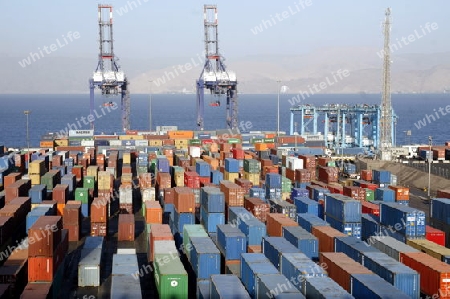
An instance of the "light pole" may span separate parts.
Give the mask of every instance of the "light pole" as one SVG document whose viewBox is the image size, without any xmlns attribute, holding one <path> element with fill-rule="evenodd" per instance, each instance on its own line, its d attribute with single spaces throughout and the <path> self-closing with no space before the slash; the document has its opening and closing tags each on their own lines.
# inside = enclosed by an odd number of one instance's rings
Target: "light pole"
<svg viewBox="0 0 450 299">
<path fill-rule="evenodd" d="M 294 131 L 295 137 L 295 152 L 297 149 L 297 134 L 298 136 L 297 129 L 297 122 L 294 123 L 295 129 L 295 133 Z"/>
<path fill-rule="evenodd" d="M 24 113 L 26 116 L 26 137 L 27 143 L 28 155 L 30 150 L 29 131 L 29 115 L 31 112 L 31 110 L 25 110 Z"/>
<path fill-rule="evenodd" d="M 279 136 L 280 128 L 280 86 L 281 80 L 277 80 L 278 85 L 277 86 L 277 136 Z"/>
<path fill-rule="evenodd" d="M 431 179 L 431 159 L 433 158 L 431 150 L 432 142 L 432 136 L 430 136 L 428 137 L 429 141 L 429 147 L 428 164 L 429 167 L 428 172 L 428 197 L 430 197 Z"/>
<path fill-rule="evenodd" d="M 151 80 L 149 80 L 150 85 L 149 100 L 149 130 L 151 133 L 152 129 L 152 98 L 151 83 L 155 81 Z"/>
</svg>

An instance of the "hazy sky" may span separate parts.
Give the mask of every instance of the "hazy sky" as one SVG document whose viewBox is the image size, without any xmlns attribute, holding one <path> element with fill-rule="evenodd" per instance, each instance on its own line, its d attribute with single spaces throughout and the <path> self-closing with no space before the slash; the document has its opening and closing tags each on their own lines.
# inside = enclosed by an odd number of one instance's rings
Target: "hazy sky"
<svg viewBox="0 0 450 299">
<path fill-rule="evenodd" d="M 246 0 L 242 1 L 230 0 L 217 0 L 219 19 L 219 35 L 221 52 L 228 58 L 262 54 L 287 55 L 302 53 L 325 47 L 382 47 L 381 25 L 386 7 L 391 6 L 393 21 L 392 38 L 402 38 L 421 30 L 427 22 L 437 23 L 438 28 L 402 49 L 397 53 L 426 53 L 450 51 L 450 23 L 448 19 L 450 0 L 419 1 L 415 0 L 340 0 L 311 0 L 308 7 L 307 1 L 291 0 L 264 1 Z M 206 1 L 190 0 L 181 1 L 131 0 L 127 1 L 109 0 L 115 9 L 114 29 L 115 51 L 120 58 L 163 57 L 194 57 L 203 51 L 203 6 Z M 97 1 L 43 0 L 39 1 L 21 0 L 8 1 L 0 0 L 1 16 L 0 23 L 2 42 L 0 53 L 13 56 L 26 56 L 45 46 L 49 46 L 59 40 L 63 43 L 62 35 L 67 35 L 69 31 L 79 32 L 79 38 L 57 49 L 50 55 L 68 57 L 75 56 L 96 57 L 98 50 Z M 256 26 L 262 26 L 262 32 L 254 34 Z"/>
</svg>

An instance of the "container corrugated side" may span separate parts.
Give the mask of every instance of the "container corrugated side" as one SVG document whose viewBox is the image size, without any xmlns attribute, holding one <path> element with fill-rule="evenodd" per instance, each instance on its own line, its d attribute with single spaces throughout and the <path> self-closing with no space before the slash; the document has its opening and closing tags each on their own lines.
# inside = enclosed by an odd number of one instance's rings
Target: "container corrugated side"
<svg viewBox="0 0 450 299">
<path fill-rule="evenodd" d="M 312 227 L 317 226 L 330 226 L 330 224 L 317 216 L 311 214 L 303 213 L 298 213 L 297 216 L 297 221 L 301 227 L 311 233 L 312 231 Z"/>
<path fill-rule="evenodd" d="M 294 284 L 290 282 L 288 278 L 281 274 L 269 274 L 265 275 L 258 275 L 256 281 L 257 279 L 256 288 L 256 298 L 270 298 L 271 295 L 277 295 L 285 293 L 290 293 L 296 295 L 298 299 L 302 299 L 305 298 L 295 286 Z"/>
<path fill-rule="evenodd" d="M 209 213 L 205 210 L 203 206 L 200 209 L 200 223 L 204 226 L 208 233 L 216 233 L 217 231 L 217 225 L 221 225 L 225 224 L 225 214 L 223 213 Z"/>
<path fill-rule="evenodd" d="M 184 267 L 179 258 L 173 258 L 173 256 L 169 254 L 156 254 L 154 258 L 154 273 L 155 281 L 160 298 L 188 298 L 188 275 Z"/>
<path fill-rule="evenodd" d="M 364 255 L 369 252 L 373 252 L 380 253 L 379 250 L 369 245 L 369 244 L 354 237 L 335 237 L 335 252 L 342 252 L 346 254 L 346 255 L 354 260 L 359 263 L 362 263 L 364 259 Z"/>
<path fill-rule="evenodd" d="M 318 202 L 312 200 L 307 197 L 294 197 L 294 203 L 297 208 L 297 213 L 306 213 L 311 214 L 317 216 L 319 215 L 319 211 Z"/>
<path fill-rule="evenodd" d="M 225 275 L 212 275 L 210 279 L 211 279 L 211 298 L 218 298 L 216 299 L 223 298 L 221 299 L 230 298 L 249 299 L 251 298 L 242 283 L 237 276 L 231 274 Z"/>
<path fill-rule="evenodd" d="M 361 216 L 361 204 L 359 200 L 354 200 L 350 197 L 337 194 L 329 194 L 325 196 L 325 214 L 330 216 L 342 222 L 360 222 Z"/>
<path fill-rule="evenodd" d="M 267 232 L 266 225 L 257 219 L 253 217 L 254 218 L 249 218 L 241 219 L 241 221 L 239 224 L 238 228 L 246 235 L 247 239 L 247 245 L 260 245 L 262 241 L 262 238 L 266 236 Z"/>
<path fill-rule="evenodd" d="M 351 291 L 352 295 L 356 298 L 385 298 L 406 299 L 411 297 L 401 291 L 386 281 L 375 274 L 353 274 L 351 277 Z"/>
<path fill-rule="evenodd" d="M 371 237 L 373 236 L 377 236 L 380 232 L 380 230 L 379 217 L 369 214 L 362 214 L 361 221 L 361 240 L 366 241 Z"/>
<path fill-rule="evenodd" d="M 135 278 L 129 274 L 128 275 L 112 276 L 111 279 L 111 286 L 110 299 L 136 298 L 137 299 L 142 298 L 140 280 Z"/>
<path fill-rule="evenodd" d="M 318 239 L 313 235 L 299 226 L 289 226 L 287 227 L 283 227 L 283 237 L 296 247 L 307 256 L 311 259 L 316 260 L 318 259 Z"/>
<path fill-rule="evenodd" d="M 255 295 L 256 277 L 258 275 L 274 274 L 278 274 L 279 272 L 265 255 L 261 253 L 243 253 L 241 256 L 241 278 L 242 282 L 251 296 L 253 297 Z"/>
<path fill-rule="evenodd" d="M 408 237 L 424 237 L 426 232 L 425 223 L 425 214 L 423 211 L 417 210 L 413 208 L 395 203 L 380 203 L 380 222 L 382 225 L 389 226 L 393 227 L 397 232 Z"/>
<path fill-rule="evenodd" d="M 351 295 L 338 284 L 328 276 L 324 276 L 320 277 L 306 277 L 302 286 L 302 293 L 308 298 L 321 298 L 326 299 L 330 298 L 330 299 L 334 298 L 345 299 L 353 299 L 355 298 Z"/>
<path fill-rule="evenodd" d="M 196 224 L 192 224 L 190 225 L 185 225 L 183 228 L 183 237 L 184 235 L 183 242 L 183 248 L 189 260 L 190 260 L 190 250 L 192 249 L 192 245 L 190 245 L 190 238 L 195 237 L 207 237 L 208 235 L 203 225 Z"/>
<path fill-rule="evenodd" d="M 208 279 L 212 274 L 221 274 L 220 252 L 215 245 L 212 240 L 208 237 L 192 237 L 191 239 L 192 249 L 190 254 L 191 258 L 190 257 L 191 264 L 197 276 L 197 279 Z"/>
<path fill-rule="evenodd" d="M 113 256 L 112 271 L 112 276 L 119 275 L 127 275 L 131 277 L 131 273 L 135 273 L 139 270 L 138 267 L 138 263 L 136 254 L 114 254 Z"/>
<path fill-rule="evenodd" d="M 247 248 L 246 237 L 238 228 L 228 224 L 226 225 L 221 225 L 217 226 L 217 244 L 219 249 L 225 257 L 225 260 L 236 260 L 240 259 L 241 253 L 245 253 Z"/>
<path fill-rule="evenodd" d="M 361 235 L 361 222 L 343 222 L 330 216 L 326 215 L 325 215 L 324 219 L 335 229 L 349 236 L 355 237 L 359 239 L 360 239 Z"/>
<path fill-rule="evenodd" d="M 209 299 L 211 298 L 210 293 L 210 285 L 211 283 L 209 279 L 207 280 L 197 280 L 197 288 L 196 299 Z"/>
<path fill-rule="evenodd" d="M 382 237 L 373 237 L 369 239 L 367 243 L 396 260 L 400 262 L 400 257 L 401 253 L 421 252 L 416 249 L 391 237 L 384 236 Z"/>
<path fill-rule="evenodd" d="M 82 249 L 81 254 L 80 260 L 78 264 L 78 287 L 86 287 L 90 286 L 94 287 L 96 286 L 100 286 L 101 270 L 101 265 L 102 249 L 94 249 L 91 248 L 87 249 Z"/>
<path fill-rule="evenodd" d="M 264 237 L 262 245 L 262 251 L 266 257 L 270 260 L 275 267 L 280 270 L 282 259 L 282 254 L 287 253 L 300 253 L 302 252 L 283 237 Z"/>
<path fill-rule="evenodd" d="M 450 248 L 447 248 L 444 246 L 439 245 L 431 241 L 424 239 L 408 239 L 407 242 L 408 245 L 428 254 L 429 255 L 440 260 L 445 263 L 450 264 Z"/>
<path fill-rule="evenodd" d="M 450 199 L 446 198 L 434 198 L 431 200 L 430 207 L 430 217 L 434 218 L 448 224 L 450 224 Z"/>
<path fill-rule="evenodd" d="M 97 237 L 87 236 L 85 240 L 85 242 L 83 246 L 83 249 L 99 249 L 103 248 L 104 241 L 104 237 Z"/>
<path fill-rule="evenodd" d="M 363 265 L 370 270 L 412 298 L 420 298 L 420 275 L 415 271 L 381 252 L 378 253 L 374 252 L 366 252 L 364 258 Z"/>
<path fill-rule="evenodd" d="M 302 281 L 306 277 L 323 276 L 327 276 L 326 271 L 314 262 L 303 253 L 283 253 L 281 259 L 280 273 L 281 273 L 290 280 L 295 279 Z"/>
</svg>

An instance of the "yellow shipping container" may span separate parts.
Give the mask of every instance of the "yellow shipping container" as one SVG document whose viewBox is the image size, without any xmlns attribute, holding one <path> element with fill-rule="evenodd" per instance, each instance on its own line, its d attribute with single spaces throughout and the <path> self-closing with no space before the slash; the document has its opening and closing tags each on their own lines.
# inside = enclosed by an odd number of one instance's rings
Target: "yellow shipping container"
<svg viewBox="0 0 450 299">
<path fill-rule="evenodd" d="M 101 190 L 109 190 L 111 187 L 111 173 L 110 173 L 106 171 L 101 171 L 99 172 L 98 173 L 98 189 Z"/>
<path fill-rule="evenodd" d="M 288 200 L 286 199 L 290 198 L 290 192 L 283 192 L 282 195 L 282 199 L 284 200 Z"/>
<path fill-rule="evenodd" d="M 54 142 L 52 141 L 40 141 L 40 148 L 53 148 L 54 146 Z"/>
<path fill-rule="evenodd" d="M 184 172 L 175 172 L 174 174 L 174 178 L 175 186 L 178 187 L 184 187 Z"/>
<path fill-rule="evenodd" d="M 69 145 L 68 140 L 69 139 L 55 139 L 54 142 L 56 146 L 67 146 Z"/>
<path fill-rule="evenodd" d="M 239 179 L 239 173 L 233 173 L 225 171 L 224 172 L 224 179 L 230 181 L 234 183 L 235 181 L 235 179 Z"/>
<path fill-rule="evenodd" d="M 159 147 L 162 146 L 163 142 L 162 140 L 158 139 L 152 139 L 150 140 L 149 141 L 149 146 L 155 147 Z"/>
<path fill-rule="evenodd" d="M 258 173 L 252 173 L 244 172 L 244 179 L 246 179 L 252 182 L 253 186 L 259 186 L 260 182 L 260 174 Z"/>
<path fill-rule="evenodd" d="M 144 135 L 119 135 L 119 140 L 144 140 Z"/>
<path fill-rule="evenodd" d="M 98 173 L 99 169 L 98 166 L 88 166 L 87 169 L 87 176 L 91 176 L 95 177 L 95 180 L 98 181 Z"/>
<path fill-rule="evenodd" d="M 33 185 L 39 185 L 41 181 L 41 175 L 37 174 L 29 174 L 29 178 L 30 178 L 32 186 Z"/>
<path fill-rule="evenodd" d="M 132 174 L 130 173 L 123 173 L 121 179 L 121 183 L 132 183 Z"/>
<path fill-rule="evenodd" d="M 123 155 L 123 164 L 127 164 L 127 165 L 131 164 L 131 153 L 129 152 L 124 152 Z"/>
<path fill-rule="evenodd" d="M 28 174 L 38 175 L 40 176 L 44 174 L 45 174 L 45 161 L 43 160 L 36 160 L 29 163 L 29 169 Z"/>
<path fill-rule="evenodd" d="M 450 248 L 448 248 L 444 247 L 426 239 L 407 239 L 407 240 L 406 244 L 425 253 L 441 261 L 445 262 L 446 258 L 450 257 Z"/>
</svg>

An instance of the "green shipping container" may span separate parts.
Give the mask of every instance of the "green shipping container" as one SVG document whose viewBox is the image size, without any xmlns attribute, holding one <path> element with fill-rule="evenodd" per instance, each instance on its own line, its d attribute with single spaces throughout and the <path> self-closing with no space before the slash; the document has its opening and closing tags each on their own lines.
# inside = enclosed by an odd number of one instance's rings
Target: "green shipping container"
<svg viewBox="0 0 450 299">
<path fill-rule="evenodd" d="M 178 257 L 170 254 L 155 254 L 154 259 L 154 271 L 155 281 L 159 295 L 159 298 L 182 299 L 188 299 L 188 275 L 182 263 Z"/>
<path fill-rule="evenodd" d="M 55 179 L 55 175 L 53 174 L 47 173 L 41 177 L 41 184 L 46 185 L 48 191 L 53 189 L 56 184 Z"/>
<path fill-rule="evenodd" d="M 199 139 L 190 139 L 189 141 L 189 145 L 201 145 L 201 140 Z"/>
<path fill-rule="evenodd" d="M 85 203 L 89 204 L 89 195 L 88 188 L 77 188 L 75 191 L 75 200 L 81 201 L 81 203 Z"/>
<path fill-rule="evenodd" d="M 183 228 L 183 246 L 185 250 L 188 259 L 190 260 L 190 254 L 189 254 L 192 249 L 192 244 L 191 246 L 190 238 L 195 237 L 209 237 L 203 225 L 197 224 L 199 225 L 193 224 L 189 225 L 184 225 Z"/>
<path fill-rule="evenodd" d="M 248 173 L 259 173 L 260 171 L 260 162 L 254 159 L 244 159 L 244 171 Z"/>
<path fill-rule="evenodd" d="M 331 161 L 327 162 L 327 167 L 336 167 L 336 165 L 335 161 Z"/>
<path fill-rule="evenodd" d="M 263 139 L 264 143 L 275 143 L 275 138 L 265 138 Z"/>
<path fill-rule="evenodd" d="M 282 177 L 282 192 L 291 192 L 292 186 L 292 181 L 289 179 L 283 176 Z"/>
<path fill-rule="evenodd" d="M 252 144 L 261 143 L 263 143 L 263 139 L 261 138 L 253 138 L 251 141 Z"/>
<path fill-rule="evenodd" d="M 366 200 L 369 201 L 373 201 L 375 200 L 374 191 L 370 189 L 366 188 L 365 191 L 366 189 Z"/>
<path fill-rule="evenodd" d="M 237 138 L 229 138 L 228 141 L 229 144 L 240 143 L 241 143 L 241 140 Z"/>
<path fill-rule="evenodd" d="M 137 175 L 144 174 L 142 173 L 147 173 L 148 171 L 148 167 L 146 166 L 139 166 L 137 169 Z"/>
<path fill-rule="evenodd" d="M 95 189 L 95 177 L 93 176 L 87 176 L 83 178 L 83 188 L 91 189 Z"/>
</svg>

